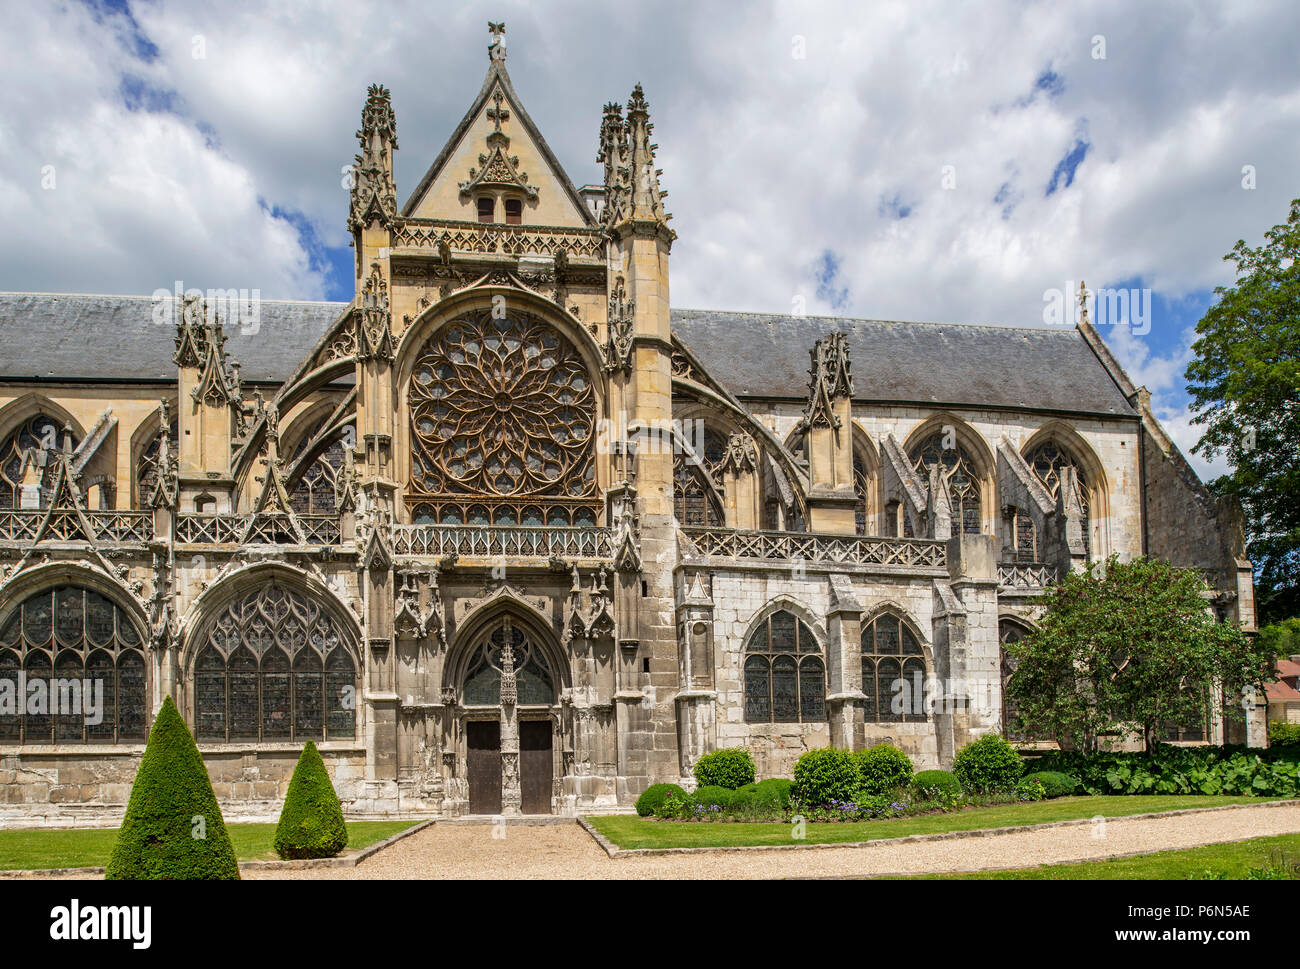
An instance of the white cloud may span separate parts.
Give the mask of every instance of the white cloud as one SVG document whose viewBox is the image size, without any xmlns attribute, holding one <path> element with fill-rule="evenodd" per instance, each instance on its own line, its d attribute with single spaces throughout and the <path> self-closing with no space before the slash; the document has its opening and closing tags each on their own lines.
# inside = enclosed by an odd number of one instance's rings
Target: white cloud
<svg viewBox="0 0 1300 969">
<path fill-rule="evenodd" d="M 177 277 L 198 285 L 259 286 L 266 297 L 320 297 L 326 283 L 291 224 L 267 208 L 299 213 L 327 245 L 345 246 L 346 195 L 340 184 L 368 83 L 390 86 L 398 116 L 398 194 L 408 195 L 475 94 L 486 67 L 487 19 L 508 21 L 511 74 L 532 115 L 577 184 L 600 179 L 594 159 L 601 105 L 645 84 L 678 238 L 671 260 L 675 305 L 782 312 L 803 295 L 809 311 L 898 319 L 1040 324 L 1044 291 L 1084 277 L 1094 286 L 1140 277 L 1166 299 L 1206 290 L 1230 278 L 1221 257 L 1238 238 L 1256 239 L 1285 214 L 1300 150 L 1300 91 L 1293 64 L 1300 8 L 1288 0 L 1191 7 L 1176 0 L 1128 6 L 1101 0 L 1072 4 L 904 2 L 732 3 L 715 0 L 609 5 L 593 1 L 540 5 L 505 0 L 435 9 L 417 0 L 315 7 L 188 1 L 134 3 L 132 17 L 157 54 L 146 59 L 128 18 L 75 4 L 11 8 L 0 46 L 0 216 L 14 230 L 0 239 L 0 287 L 146 292 Z M 1149 384 L 1180 434 L 1184 335 L 1164 332 L 1157 320 L 1147 348 L 1119 343 L 1120 356 Z M 827 250 L 837 257 L 848 304 L 834 308 L 816 297 L 816 265 Z M 121 90 L 126 76 L 165 96 L 169 111 L 128 110 Z M 1081 138 L 1089 147 L 1070 184 L 1046 196 L 1053 172 Z M 58 190 L 39 189 L 43 164 L 56 165 Z M 1242 190 L 1242 166 L 1255 166 L 1258 189 Z M 1105 36 L 1106 59 L 1092 57 L 1097 35 Z M 955 172 L 956 188 L 943 188 L 945 165 Z"/>
</svg>

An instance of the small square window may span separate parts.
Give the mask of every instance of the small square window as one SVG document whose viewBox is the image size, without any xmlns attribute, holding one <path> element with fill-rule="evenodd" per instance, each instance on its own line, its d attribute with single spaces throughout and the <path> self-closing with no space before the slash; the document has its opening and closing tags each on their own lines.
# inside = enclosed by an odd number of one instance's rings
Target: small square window
<svg viewBox="0 0 1300 969">
<path fill-rule="evenodd" d="M 481 223 L 490 223 L 494 221 L 495 213 L 495 200 L 490 197 L 481 197 L 477 199 L 478 215 L 478 221 Z"/>
<path fill-rule="evenodd" d="M 521 224 L 522 218 L 522 200 L 516 199 L 507 199 L 504 203 L 506 223 L 516 225 Z"/>
</svg>

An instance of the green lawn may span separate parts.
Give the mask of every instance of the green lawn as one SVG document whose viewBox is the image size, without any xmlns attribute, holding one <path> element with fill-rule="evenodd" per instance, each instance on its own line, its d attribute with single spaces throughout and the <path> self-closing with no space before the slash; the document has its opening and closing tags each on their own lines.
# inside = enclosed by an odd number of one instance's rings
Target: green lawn
<svg viewBox="0 0 1300 969">
<path fill-rule="evenodd" d="M 1262 802 L 1268 799 L 1240 796 L 1161 795 L 1157 796 L 1085 796 L 1061 798 L 1048 801 L 968 809 L 950 813 L 852 823 L 807 823 L 805 843 L 841 843 L 984 828 L 991 828 L 1088 818 L 1100 815 L 1111 818 L 1150 812 Z M 668 822 L 625 815 L 591 816 L 588 820 L 603 835 L 622 849 L 789 845 L 799 843 L 793 840 L 791 823 L 726 822 Z"/>
<path fill-rule="evenodd" d="M 84 867 L 101 867 L 107 864 L 117 833 L 115 828 L 100 829 L 36 829 L 0 830 L 0 870 Z M 239 861 L 277 859 L 272 846 L 276 823 L 226 825 Z M 364 848 L 409 828 L 418 822 L 408 821 L 348 821 L 347 826 L 349 838 L 348 851 Z"/>
<path fill-rule="evenodd" d="M 1241 878 L 1249 867 L 1261 868 L 1278 861 L 1294 866 L 1300 864 L 1300 834 L 1288 834 L 1186 849 L 1162 851 L 1136 857 L 974 873 L 917 876 L 924 879 L 1010 880 L 1184 880 L 1207 869 L 1225 873 L 1231 878 Z"/>
</svg>

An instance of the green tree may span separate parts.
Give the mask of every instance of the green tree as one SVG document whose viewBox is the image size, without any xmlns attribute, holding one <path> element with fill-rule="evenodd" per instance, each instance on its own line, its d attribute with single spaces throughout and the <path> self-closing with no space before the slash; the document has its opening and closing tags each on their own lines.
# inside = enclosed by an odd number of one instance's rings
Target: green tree
<svg viewBox="0 0 1300 969">
<path fill-rule="evenodd" d="M 1247 551 L 1258 571 L 1257 607 L 1261 623 L 1300 613 L 1300 258 L 1300 201 L 1292 201 L 1287 222 L 1273 227 L 1265 235 L 1266 243 L 1254 249 L 1241 240 L 1224 259 L 1236 263 L 1236 284 L 1215 289 L 1218 298 L 1197 326 L 1195 357 L 1186 370 L 1194 423 L 1204 425 L 1205 431 L 1193 451 L 1209 459 L 1225 454 L 1233 470 L 1210 485 L 1217 494 L 1236 496 L 1246 515 Z"/>
<path fill-rule="evenodd" d="M 1261 645 L 1280 657 L 1289 657 L 1293 655 L 1300 655 L 1300 617 L 1294 617 L 1259 628 L 1258 639 Z"/>
<path fill-rule="evenodd" d="M 1054 736 L 1065 746 L 1093 752 L 1103 737 L 1139 730 L 1148 751 L 1153 750 L 1163 724 L 1196 722 L 1203 718 L 1212 683 L 1220 686 L 1225 717 L 1244 717 L 1238 698 L 1247 686 L 1259 686 L 1273 679 L 1273 654 L 1244 635 L 1233 621 L 1219 621 L 1209 611 L 1200 574 L 1144 558 L 1123 564 L 1114 556 L 1089 572 L 1072 572 L 1048 594 L 1039 627 L 1007 648 L 1019 662 L 1006 687 L 1018 710 L 1021 724 L 1031 732 Z"/>
<path fill-rule="evenodd" d="M 321 858 L 335 856 L 346 846 L 348 838 L 340 802 L 314 742 L 307 741 L 290 781 L 273 843 L 278 854 L 285 859 Z"/>
<path fill-rule="evenodd" d="M 237 861 L 208 774 L 191 736 L 170 697 L 165 700 L 154 722 L 132 789 L 124 821 L 118 833 L 105 875 L 106 879 L 215 879 L 238 880 L 240 876 Z"/>
</svg>

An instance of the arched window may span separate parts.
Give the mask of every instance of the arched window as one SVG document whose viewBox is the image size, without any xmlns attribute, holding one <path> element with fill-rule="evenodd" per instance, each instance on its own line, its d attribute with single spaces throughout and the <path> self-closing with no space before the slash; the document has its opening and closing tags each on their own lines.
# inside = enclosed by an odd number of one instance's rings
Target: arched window
<svg viewBox="0 0 1300 969">
<path fill-rule="evenodd" d="M 954 531 L 959 530 L 966 534 L 980 534 L 982 530 L 982 519 L 979 481 L 975 469 L 977 465 L 960 443 L 945 447 L 950 442 L 944 432 L 937 431 L 912 448 L 909 455 L 915 470 L 928 482 L 931 467 L 939 464 L 948 476 L 948 487 L 952 498 Z"/>
<path fill-rule="evenodd" d="M 95 591 L 70 584 L 38 592 L 12 608 L 0 623 L 0 743 L 127 743 L 146 739 L 145 651 L 137 629 L 122 608 Z"/>
<path fill-rule="evenodd" d="M 1079 496 L 1083 514 L 1082 531 L 1085 555 L 1090 555 L 1091 521 L 1088 483 L 1081 465 L 1065 450 L 1054 441 L 1047 441 L 1033 448 L 1024 458 L 1054 500 L 1059 496 L 1062 470 L 1069 465 L 1075 469 L 1079 485 Z"/>
<path fill-rule="evenodd" d="M 1007 506 L 1005 517 L 1010 526 L 1015 558 L 1017 562 L 1033 563 L 1039 561 L 1038 555 L 1039 551 L 1037 529 L 1032 518 L 1026 510 L 1015 506 Z"/>
<path fill-rule="evenodd" d="M 21 486 L 23 475 L 22 467 L 25 454 L 30 450 L 56 452 L 62 449 L 63 432 L 58 423 L 49 417 L 39 414 L 32 417 L 10 433 L 0 444 L 0 509 L 16 509 L 21 507 Z M 72 444 L 74 449 L 80 444 L 79 440 L 74 434 Z"/>
<path fill-rule="evenodd" d="M 674 513 L 680 525 L 717 527 L 725 524 L 720 498 L 711 486 L 702 470 L 706 470 L 715 482 L 719 480 L 727 448 L 727 437 L 700 422 L 685 422 L 702 430 L 689 442 L 695 453 L 695 458 L 687 454 L 684 448 L 674 448 Z"/>
<path fill-rule="evenodd" d="M 553 705 L 556 701 L 555 681 L 544 653 L 519 627 L 505 618 L 483 641 L 468 664 L 461 691 L 462 703 L 467 706 L 495 706 L 501 703 L 501 679 L 508 662 L 514 673 L 516 684 L 516 704 L 521 705 Z"/>
<path fill-rule="evenodd" d="M 232 603 L 213 621 L 202 640 L 194 664 L 195 718 L 198 740 L 217 742 L 291 741 L 355 738 L 357 667 L 333 617 L 313 600 L 272 581 Z"/>
<path fill-rule="evenodd" d="M 922 646 L 908 625 L 892 614 L 881 614 L 863 628 L 861 636 L 862 688 L 866 697 L 865 718 L 867 722 L 878 723 L 927 721 L 929 713 L 927 673 Z"/>
<path fill-rule="evenodd" d="M 1009 740 L 1018 741 L 1028 741 L 1034 739 L 1021 725 L 1018 710 L 1015 703 L 1008 695 L 1007 685 L 1018 664 L 1018 660 L 1006 647 L 1019 641 L 1024 637 L 1026 629 L 1018 623 L 1002 619 L 999 623 L 1000 659 L 1000 667 L 1003 735 Z"/>
<path fill-rule="evenodd" d="M 774 613 L 762 621 L 751 635 L 747 644 L 744 666 L 745 720 L 750 723 L 808 723 L 825 721 L 825 667 L 820 655 L 821 648 L 809 627 L 790 612 L 782 610 Z"/>
<path fill-rule="evenodd" d="M 868 533 L 869 479 L 862 459 L 856 451 L 853 456 L 853 475 L 855 495 L 857 499 L 855 509 L 855 530 L 857 535 L 864 536 Z"/>
<path fill-rule="evenodd" d="M 487 311 L 447 324 L 418 352 L 409 392 L 412 438 L 411 475 L 407 501 L 416 520 L 463 524 L 477 504 L 495 524 L 518 524 L 528 511 L 544 503 L 548 513 L 559 508 L 576 525 L 580 510 L 593 518 L 599 505 L 595 473 L 596 393 L 577 349 L 553 326 L 520 312 L 498 320 Z M 497 520 L 503 513 L 513 521 Z"/>
<path fill-rule="evenodd" d="M 345 461 L 344 451 L 348 441 L 356 439 L 352 426 L 340 430 L 333 438 L 302 471 L 290 489 L 290 499 L 293 510 L 299 514 L 320 514 L 331 515 L 337 512 L 336 481 Z M 290 464 L 296 464 L 323 428 L 328 416 L 309 429 L 295 447 Z"/>
<path fill-rule="evenodd" d="M 160 452 L 163 436 L 160 428 L 139 457 L 136 464 L 136 507 L 143 507 L 151 496 L 158 476 Z M 173 418 L 169 428 L 169 452 L 174 465 L 179 455 L 178 422 Z"/>
</svg>

